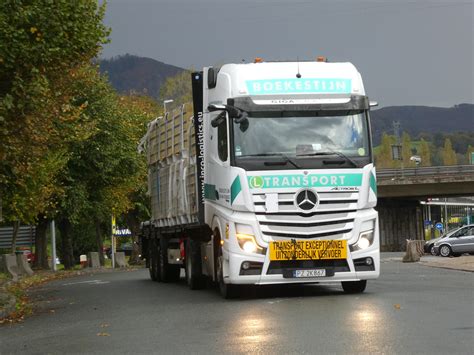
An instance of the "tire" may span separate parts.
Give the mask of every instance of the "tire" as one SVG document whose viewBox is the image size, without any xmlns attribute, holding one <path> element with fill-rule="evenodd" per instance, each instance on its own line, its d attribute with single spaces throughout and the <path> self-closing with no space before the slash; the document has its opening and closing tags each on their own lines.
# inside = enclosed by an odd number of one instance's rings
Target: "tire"
<svg viewBox="0 0 474 355">
<path fill-rule="evenodd" d="M 341 282 L 344 292 L 350 294 L 363 293 L 366 288 L 367 280 L 362 280 L 358 281 L 353 281 Z"/>
<path fill-rule="evenodd" d="M 159 269 L 159 263 L 158 256 L 159 256 L 155 240 L 151 241 L 149 247 L 149 252 L 150 264 L 149 271 L 151 280 L 155 281 L 159 281 L 160 280 Z"/>
<path fill-rule="evenodd" d="M 160 247 L 158 252 L 159 256 L 159 269 L 160 281 L 167 283 L 170 282 L 177 282 L 180 278 L 180 269 L 181 269 L 179 265 L 172 265 L 168 263 L 168 252 L 167 254 L 168 246 L 168 241 L 164 238 L 160 238 Z"/>
<path fill-rule="evenodd" d="M 239 297 L 239 290 L 237 285 L 230 284 L 224 282 L 223 271 L 223 256 L 222 247 L 220 244 L 220 236 L 217 230 L 214 235 L 216 235 L 214 244 L 215 258 L 214 257 L 215 262 L 216 278 L 220 294 L 225 299 L 231 299 Z"/>
<path fill-rule="evenodd" d="M 189 239 L 186 243 L 185 264 L 186 277 L 186 281 L 188 286 L 191 290 L 197 290 L 205 288 L 205 279 L 202 273 L 202 266 L 201 257 L 200 242 Z"/>
<path fill-rule="evenodd" d="M 434 256 L 435 256 L 437 255 L 434 248 L 434 245 L 431 245 L 429 249 L 430 254 Z"/>
<path fill-rule="evenodd" d="M 439 255 L 443 256 L 444 257 L 448 257 L 452 254 L 452 250 L 450 246 L 448 245 L 441 245 L 439 249 Z"/>
</svg>

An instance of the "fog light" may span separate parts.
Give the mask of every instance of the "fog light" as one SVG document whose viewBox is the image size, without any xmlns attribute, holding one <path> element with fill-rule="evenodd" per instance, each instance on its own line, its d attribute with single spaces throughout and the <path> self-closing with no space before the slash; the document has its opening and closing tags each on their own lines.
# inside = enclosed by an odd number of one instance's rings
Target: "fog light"
<svg viewBox="0 0 474 355">
<path fill-rule="evenodd" d="M 242 269 L 247 270 L 250 268 L 250 263 L 247 261 L 246 261 L 242 263 Z"/>
<path fill-rule="evenodd" d="M 372 265 L 373 263 L 373 262 L 372 258 L 368 257 L 367 259 L 366 257 L 366 264 L 368 265 Z"/>
</svg>

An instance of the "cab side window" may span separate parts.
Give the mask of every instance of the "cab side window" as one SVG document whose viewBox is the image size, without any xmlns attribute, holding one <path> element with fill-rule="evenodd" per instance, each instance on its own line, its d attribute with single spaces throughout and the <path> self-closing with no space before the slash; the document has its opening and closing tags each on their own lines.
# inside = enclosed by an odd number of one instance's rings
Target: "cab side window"
<svg viewBox="0 0 474 355">
<path fill-rule="evenodd" d="M 219 125 L 217 128 L 217 145 L 218 155 L 221 161 L 227 161 L 228 157 L 228 146 L 227 141 L 228 143 L 227 134 L 227 119 L 224 119 Z"/>
</svg>

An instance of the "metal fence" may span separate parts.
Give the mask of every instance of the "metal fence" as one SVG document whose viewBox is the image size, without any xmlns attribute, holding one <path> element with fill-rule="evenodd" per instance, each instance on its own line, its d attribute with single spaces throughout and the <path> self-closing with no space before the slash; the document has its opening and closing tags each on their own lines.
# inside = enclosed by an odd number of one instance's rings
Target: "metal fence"
<svg viewBox="0 0 474 355">
<path fill-rule="evenodd" d="M 35 226 L 31 226 L 25 225 L 27 226 L 20 226 L 18 233 L 16 245 L 19 246 L 25 246 L 32 247 L 35 242 Z M 13 231 L 13 227 L 0 227 L 0 249 L 4 249 L 11 248 L 12 243 Z"/>
</svg>

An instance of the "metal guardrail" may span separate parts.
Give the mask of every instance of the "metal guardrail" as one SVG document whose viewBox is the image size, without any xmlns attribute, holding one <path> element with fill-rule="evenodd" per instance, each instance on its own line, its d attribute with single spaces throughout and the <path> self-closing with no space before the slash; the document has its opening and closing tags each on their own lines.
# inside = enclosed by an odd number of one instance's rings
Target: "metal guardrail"
<svg viewBox="0 0 474 355">
<path fill-rule="evenodd" d="M 16 246 L 32 246 L 35 241 L 35 226 L 31 226 L 25 225 L 27 226 L 20 226 L 18 233 Z M 10 248 L 12 241 L 13 227 L 0 227 L 0 248 Z"/>
<path fill-rule="evenodd" d="M 474 174 L 474 165 L 456 165 L 452 166 L 447 166 L 425 167 L 412 168 L 396 169 L 377 169 L 377 178 L 388 178 L 404 176 L 418 176 L 441 175 L 470 174 Z"/>
</svg>

